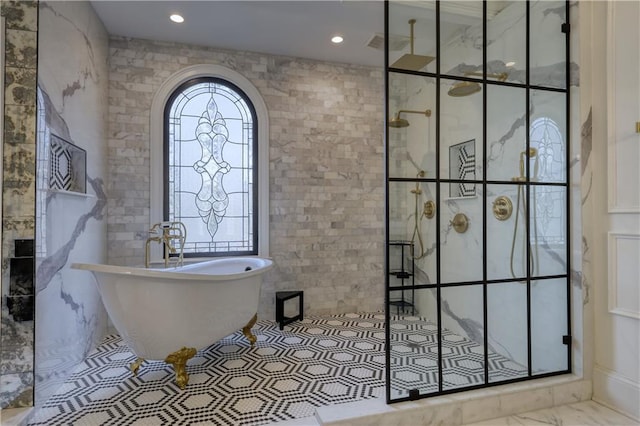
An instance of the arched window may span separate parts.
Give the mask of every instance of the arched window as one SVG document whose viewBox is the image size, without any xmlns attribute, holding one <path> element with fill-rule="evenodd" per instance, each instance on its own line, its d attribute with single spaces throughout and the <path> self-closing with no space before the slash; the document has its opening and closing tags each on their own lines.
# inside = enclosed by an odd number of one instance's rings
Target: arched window
<svg viewBox="0 0 640 426">
<path fill-rule="evenodd" d="M 184 256 L 253 255 L 258 254 L 257 209 L 257 165 L 253 163 L 257 155 L 257 121 L 253 105 L 241 89 L 226 80 L 210 77 L 201 77 L 186 81 L 174 91 L 166 105 L 164 117 L 165 123 L 164 143 L 165 161 L 164 198 L 164 220 L 183 222 L 188 230 L 188 238 L 184 248 Z"/>
<path fill-rule="evenodd" d="M 537 154 L 532 171 L 532 181 L 543 182 L 565 182 L 565 166 L 566 158 L 564 136 L 557 123 L 549 117 L 541 117 L 534 120 L 531 125 L 530 140 L 531 147 L 537 148 Z M 566 189 L 561 186 L 535 186 L 531 189 L 535 215 L 536 237 L 539 242 L 549 245 L 563 245 L 566 241 Z"/>
<path fill-rule="evenodd" d="M 255 86 L 237 72 L 218 65 L 203 64 L 188 67 L 175 73 L 164 82 L 154 96 L 151 111 L 150 145 L 151 149 L 151 164 L 150 225 L 164 221 L 181 221 L 187 226 L 187 238 L 184 251 L 186 257 L 253 255 L 268 256 L 268 197 L 268 117 L 265 103 Z M 163 255 L 155 244 L 152 248 L 152 259 L 157 260 Z"/>
</svg>

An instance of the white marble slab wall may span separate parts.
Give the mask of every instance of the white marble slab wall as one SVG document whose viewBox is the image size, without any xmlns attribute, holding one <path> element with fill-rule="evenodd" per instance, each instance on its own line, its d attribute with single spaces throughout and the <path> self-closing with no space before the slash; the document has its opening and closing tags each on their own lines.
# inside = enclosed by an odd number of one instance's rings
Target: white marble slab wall
<svg viewBox="0 0 640 426">
<path fill-rule="evenodd" d="M 566 141 L 565 95 L 532 90 L 528 113 L 524 89 L 489 86 L 487 90 L 487 177 L 491 180 L 509 181 L 519 175 L 520 154 L 525 148 L 527 112 L 532 123 L 539 118 L 548 117 L 558 124 L 558 134 Z M 482 186 L 475 187 L 476 195 L 468 198 L 450 198 L 448 188 L 442 186 L 440 209 L 441 268 L 442 282 L 482 281 Z M 482 93 L 456 99 L 445 94 L 453 82 L 447 81 L 441 88 L 440 106 L 435 106 L 435 83 L 423 78 L 406 78 L 406 87 L 398 91 L 397 108 L 416 109 L 426 106 L 440 109 L 440 176 L 449 177 L 449 146 L 475 139 L 476 179 L 482 179 Z M 487 266 L 489 279 L 511 278 L 511 263 L 517 275 L 525 266 L 523 214 L 521 205 L 516 228 L 518 185 L 488 185 L 487 190 Z M 526 329 L 526 293 L 522 285 L 514 283 L 494 285 L 489 293 L 489 344 L 491 348 L 525 365 L 527 361 Z M 532 32 L 531 78 L 548 87 L 564 87 L 564 35 L 561 31 L 564 2 L 533 2 L 530 27 L 546 29 Z M 533 355 L 534 371 L 546 371 L 566 368 L 566 348 L 558 342 L 565 330 L 556 326 L 566 324 L 566 297 L 563 290 L 557 293 L 543 283 L 533 283 L 532 290 L 534 309 L 544 309 L 533 323 Z M 520 57 L 526 43 L 523 21 L 525 10 L 522 2 L 513 2 L 488 22 L 488 72 L 508 72 L 507 81 L 525 83 L 524 57 Z M 572 182 L 569 195 L 572 200 L 572 244 L 571 275 L 573 299 L 582 299 L 580 204 L 580 192 L 576 173 L 580 150 L 580 132 L 576 104 L 578 97 L 578 67 L 576 59 L 578 27 L 577 3 L 571 5 L 572 40 L 571 77 L 572 126 L 570 147 L 563 147 L 557 155 L 564 163 L 566 148 L 571 152 Z M 468 291 L 446 290 L 443 294 L 443 326 L 482 343 L 483 315 L 475 308 L 482 295 L 467 287 Z M 427 124 L 408 116 L 412 126 L 406 129 L 390 129 L 391 132 L 405 132 L 408 171 L 402 176 L 413 177 L 420 168 L 426 169 L 428 178 L 435 176 L 434 144 L 425 143 L 424 136 L 432 133 Z M 461 75 L 474 67 L 481 69 L 482 64 L 473 62 L 483 34 L 471 26 L 447 41 L 443 58 L 445 72 Z M 538 275 L 549 275 L 566 273 L 565 243 L 551 244 L 541 237 L 532 250 L 536 255 Z M 419 283 L 435 283 L 435 222 L 423 218 L 422 230 L 426 248 L 424 258 L 416 261 Z M 573 303 L 574 363 L 581 372 L 582 305 Z M 397 218 L 406 217 L 406 227 L 398 226 L 397 238 L 411 239 L 414 225 L 412 221 L 414 202 L 407 186 L 404 212 L 395 212 Z M 514 206 L 514 214 L 506 221 L 498 221 L 492 214 L 492 202 L 499 195 L 509 196 Z M 420 314 L 435 321 L 435 302 L 431 291 L 421 291 L 416 298 Z M 448 223 L 458 211 L 469 216 L 469 229 L 463 234 L 456 233 Z M 565 216 L 537 219 L 539 229 L 564 229 Z M 539 201 L 545 197 L 564 204 L 565 190 L 552 194 L 543 186 L 531 191 Z M 436 194 L 431 185 L 422 184 L 422 203 Z M 553 171 L 564 176 L 565 167 L 563 162 Z M 558 330 L 555 334 L 546 332 L 550 326 Z M 513 58 L 514 65 L 506 66 L 507 58 Z M 533 158 L 530 163 L 532 174 L 536 163 Z M 544 45 L 548 55 L 542 55 Z"/>
<path fill-rule="evenodd" d="M 89 2 L 54 1 L 39 3 L 38 146 L 38 160 L 36 273 L 35 404 L 41 404 L 60 386 L 74 368 L 100 341 L 106 331 L 107 316 L 91 275 L 87 272 L 72 270 L 70 266 L 72 262 L 106 263 L 106 199 L 107 145 L 108 35 Z M 55 192 L 50 190 L 51 155 L 49 150 L 53 134 L 86 151 L 86 194 L 70 192 Z"/>
<path fill-rule="evenodd" d="M 305 291 L 305 312 L 319 314 L 360 311 L 374 311 L 384 309 L 383 242 L 384 189 L 383 130 L 384 83 L 382 69 L 185 45 L 113 37 L 110 44 L 109 185 L 110 200 L 108 209 L 109 262 L 115 264 L 144 264 L 144 244 L 149 226 L 149 116 L 152 99 L 159 86 L 173 73 L 187 66 L 205 63 L 219 64 L 239 72 L 257 87 L 266 103 L 270 121 L 270 253 L 276 265 L 265 281 L 259 313 L 262 317 L 274 319 L 274 291 L 298 289 Z"/>
<path fill-rule="evenodd" d="M 1 13 L 5 20 L 5 62 L 4 75 L 5 89 L 3 117 L 4 121 L 3 150 L 3 177 L 2 200 L 3 217 L 2 230 L 2 296 L 0 370 L 0 408 L 9 408 L 33 405 L 33 355 L 34 323 L 31 319 L 33 315 L 33 291 L 19 296 L 9 296 L 9 259 L 14 256 L 14 239 L 33 239 L 35 231 L 36 143 L 36 79 L 37 57 L 37 28 L 38 24 L 37 1 L 2 1 Z M 11 314 L 7 306 L 10 297 L 14 307 L 19 304 L 24 315 Z"/>
</svg>

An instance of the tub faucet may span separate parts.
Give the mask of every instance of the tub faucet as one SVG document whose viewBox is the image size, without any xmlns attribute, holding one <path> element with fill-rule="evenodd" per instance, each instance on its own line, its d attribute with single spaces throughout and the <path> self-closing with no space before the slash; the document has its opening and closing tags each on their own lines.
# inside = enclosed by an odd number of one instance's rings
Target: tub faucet
<svg viewBox="0 0 640 426">
<path fill-rule="evenodd" d="M 186 239 L 186 226 L 181 222 L 161 222 L 153 225 L 149 230 L 150 236 L 147 238 L 145 246 L 145 268 L 149 268 L 150 264 L 150 242 L 156 242 L 164 246 L 164 266 L 168 267 L 171 254 L 176 254 L 177 251 L 174 242 L 178 242 L 179 251 L 176 266 L 181 266 L 183 263 L 183 256 L 184 246 Z"/>
</svg>

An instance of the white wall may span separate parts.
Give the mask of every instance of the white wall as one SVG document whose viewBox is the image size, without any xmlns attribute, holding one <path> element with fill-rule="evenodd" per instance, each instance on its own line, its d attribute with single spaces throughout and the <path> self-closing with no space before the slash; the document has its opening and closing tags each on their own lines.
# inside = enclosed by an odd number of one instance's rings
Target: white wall
<svg viewBox="0 0 640 426">
<path fill-rule="evenodd" d="M 583 173 L 583 187 L 590 189 L 584 202 L 585 244 L 587 249 L 585 259 L 585 277 L 593 287 L 593 311 L 586 316 L 594 330 L 593 342 L 595 349 L 593 371 L 594 399 L 640 420 L 640 298 L 639 294 L 640 220 L 640 172 L 638 168 L 638 158 L 640 154 L 640 135 L 635 132 L 635 122 L 640 116 L 640 77 L 640 36 L 637 26 L 640 10 L 638 2 L 588 2 L 584 9 L 584 17 L 589 26 L 582 39 L 589 72 L 584 74 L 588 97 L 583 100 L 583 110 L 592 112 L 593 124 L 589 129 L 593 143 L 588 145 L 592 151 L 582 150 L 589 160 Z"/>
</svg>

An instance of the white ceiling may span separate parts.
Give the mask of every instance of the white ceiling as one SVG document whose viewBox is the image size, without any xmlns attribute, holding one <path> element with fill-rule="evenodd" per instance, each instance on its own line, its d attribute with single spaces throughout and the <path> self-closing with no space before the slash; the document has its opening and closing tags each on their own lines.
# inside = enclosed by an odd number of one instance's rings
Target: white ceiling
<svg viewBox="0 0 640 426">
<path fill-rule="evenodd" d="M 367 47 L 367 43 L 375 33 L 384 33 L 384 1 L 355 1 L 351 0 L 299 1 L 124 1 L 92 0 L 92 5 L 108 31 L 112 35 L 209 46 L 235 50 L 249 51 L 371 66 L 384 66 L 384 55 L 382 50 Z M 186 21 L 180 25 L 169 21 L 168 16 L 173 13 L 180 13 Z M 331 44 L 330 37 L 339 32 L 346 40 L 340 45 Z"/>
<path fill-rule="evenodd" d="M 226 0 L 204 0 L 196 1 L 174 0 L 131 0 L 127 1 L 91 0 L 93 7 L 111 35 L 216 47 L 226 49 L 257 52 L 329 61 L 382 67 L 384 63 L 384 51 L 366 46 L 374 35 L 384 33 L 384 2 L 380 0 Z M 391 33 L 408 43 L 408 19 L 417 17 L 416 34 L 416 46 L 421 46 L 423 53 L 435 54 L 434 1 L 396 0 L 390 19 Z M 442 39 L 446 40 L 463 27 L 480 24 L 482 20 L 482 1 L 448 0 L 441 3 Z M 488 15 L 490 19 L 509 2 L 493 0 L 488 3 Z M 180 13 L 186 20 L 181 24 L 172 23 L 167 17 L 174 13 Z M 343 34 L 345 41 L 339 45 L 332 44 L 329 39 L 336 34 Z"/>
</svg>

